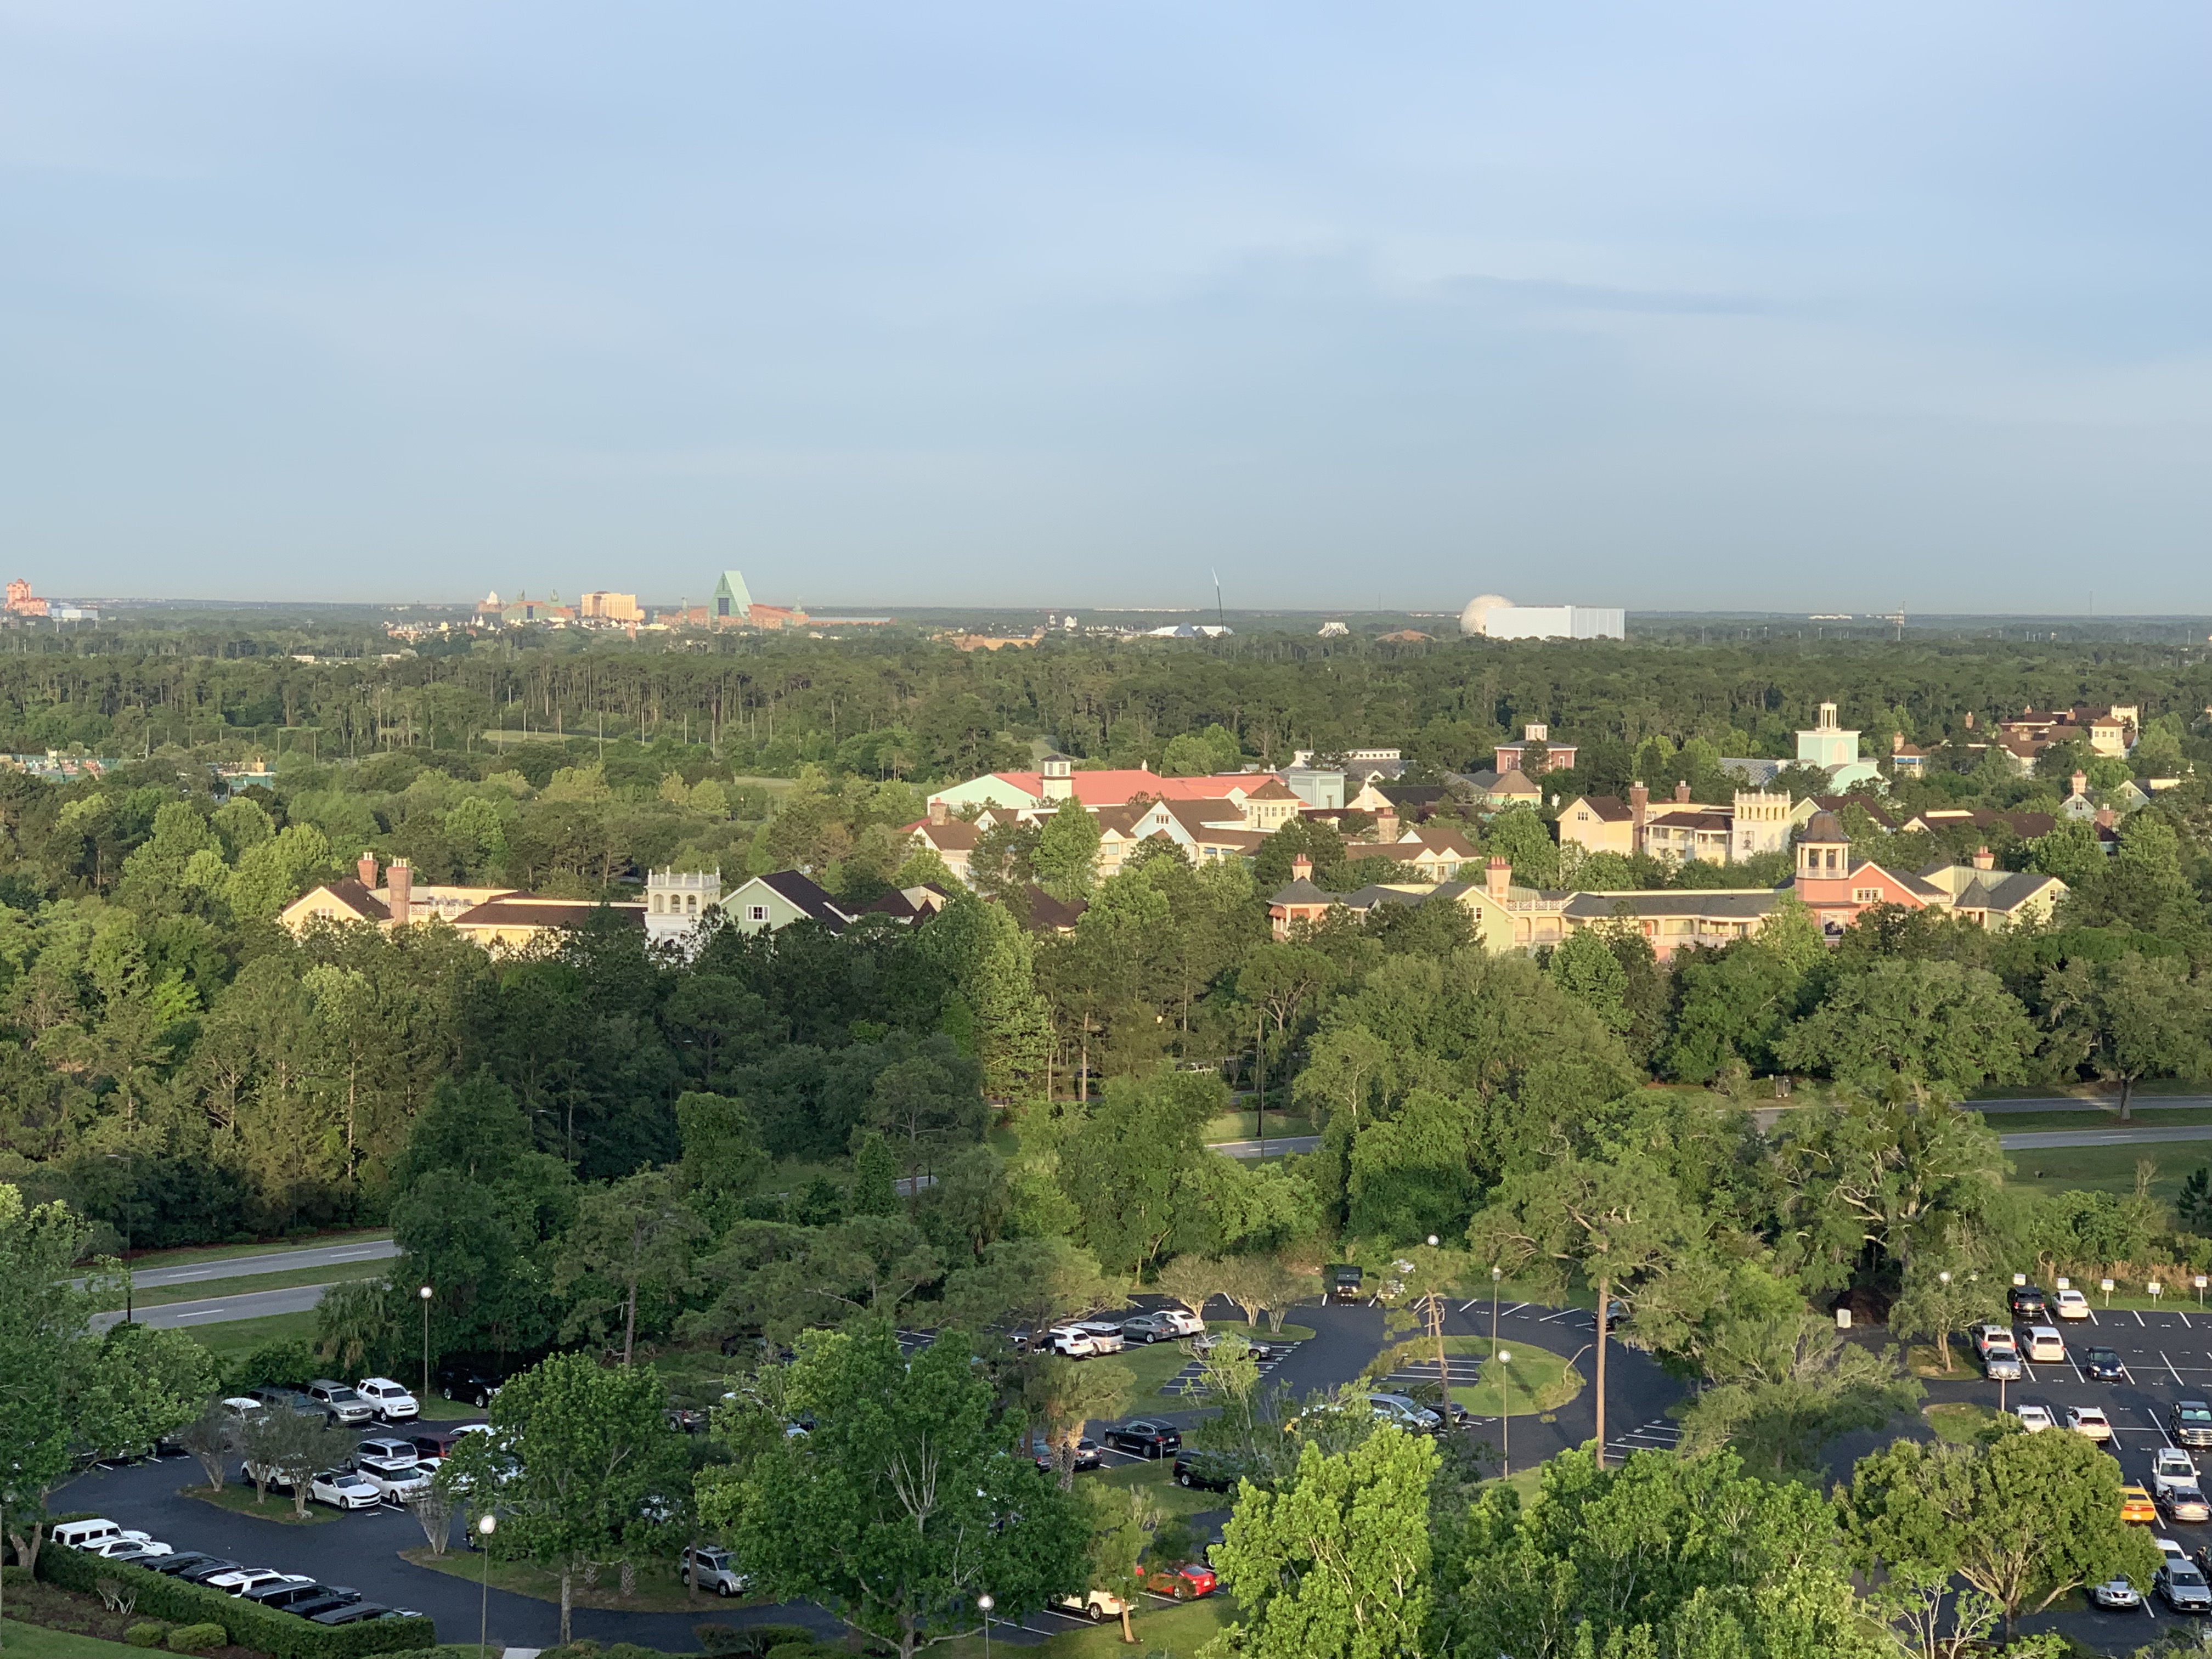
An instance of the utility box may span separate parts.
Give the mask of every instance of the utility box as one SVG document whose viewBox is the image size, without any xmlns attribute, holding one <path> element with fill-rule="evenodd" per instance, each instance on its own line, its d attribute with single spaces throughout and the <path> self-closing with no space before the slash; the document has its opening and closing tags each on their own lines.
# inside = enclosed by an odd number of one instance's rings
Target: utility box
<svg viewBox="0 0 2212 1659">
<path fill-rule="evenodd" d="M 1836 1328 L 1840 1330 L 1850 1330 L 1852 1324 L 1852 1316 L 1850 1309 L 1847 1307 L 1838 1307 L 1835 1312 Z"/>
</svg>

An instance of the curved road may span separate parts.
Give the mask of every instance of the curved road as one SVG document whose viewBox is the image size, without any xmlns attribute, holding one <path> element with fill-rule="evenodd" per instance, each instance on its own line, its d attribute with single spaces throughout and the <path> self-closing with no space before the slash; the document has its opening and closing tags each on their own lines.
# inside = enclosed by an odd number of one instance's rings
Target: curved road
<svg viewBox="0 0 2212 1659">
<path fill-rule="evenodd" d="M 155 1288 L 380 1260 L 396 1259 L 399 1251 L 394 1240 L 384 1238 L 243 1255 L 165 1267 L 153 1267 L 134 1272 L 133 1282 L 141 1288 Z M 73 1284 L 82 1289 L 87 1279 L 78 1278 Z"/>
</svg>

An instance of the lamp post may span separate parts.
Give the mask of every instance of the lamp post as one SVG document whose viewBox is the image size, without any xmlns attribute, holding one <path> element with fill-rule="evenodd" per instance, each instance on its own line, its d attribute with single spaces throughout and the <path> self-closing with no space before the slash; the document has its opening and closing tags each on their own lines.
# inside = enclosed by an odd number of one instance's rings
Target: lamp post
<svg viewBox="0 0 2212 1659">
<path fill-rule="evenodd" d="M 1504 1369 L 1510 1362 L 1510 1353 L 1499 1349 L 1495 1354 L 1496 1361 L 1501 1368 L 1498 1376 L 1500 1396 L 1500 1421 L 1502 1442 L 1503 1477 L 1510 1480 L 1510 1403 L 1506 1393 L 1506 1372 Z"/>
<path fill-rule="evenodd" d="M 983 1634 L 986 1659 L 988 1656 L 990 1639 L 989 1631 L 991 1613 L 995 1605 L 994 1600 L 989 1594 L 986 1593 L 978 1596 L 976 1604 L 983 1617 Z"/>
<path fill-rule="evenodd" d="M 134 1322 L 134 1291 L 129 1260 L 131 1252 L 132 1216 L 135 1206 L 135 1192 L 127 1192 L 120 1208 L 124 1226 L 124 1251 L 123 1267 L 126 1295 L 125 1323 Z M 109 1161 L 131 1163 L 126 1154 L 111 1152 L 106 1155 Z"/>
<path fill-rule="evenodd" d="M 489 1553 L 489 1541 L 496 1528 L 495 1516 L 488 1513 L 479 1517 L 476 1524 L 481 1540 L 481 1549 L 483 1559 L 482 1586 L 480 1595 L 480 1659 L 485 1659 L 488 1644 L 488 1597 Z"/>
<path fill-rule="evenodd" d="M 433 1287 L 425 1283 L 417 1291 L 422 1315 L 422 1399 L 426 1406 L 429 1397 L 430 1387 L 429 1350 L 429 1322 L 431 1305 L 434 1294 Z"/>
<path fill-rule="evenodd" d="M 1439 1374 L 1439 1416 L 1442 1430 L 1448 1433 L 1452 1425 L 1452 1404 L 1449 1390 L 1449 1373 L 1444 1330 L 1445 1305 L 1439 1285 L 1432 1282 L 1429 1297 Z M 1425 1241 L 1432 1250 L 1440 1245 L 1439 1235 L 1429 1234 Z"/>
<path fill-rule="evenodd" d="M 1948 1270 L 1940 1270 L 1938 1275 L 1939 1282 L 1945 1291 L 1942 1298 L 1944 1329 L 1942 1333 L 1945 1367 L 1947 1373 L 1952 1369 L 1952 1356 L 1949 1326 L 1952 1310 L 1948 1297 L 1948 1291 L 1952 1281 L 1952 1273 Z"/>
</svg>

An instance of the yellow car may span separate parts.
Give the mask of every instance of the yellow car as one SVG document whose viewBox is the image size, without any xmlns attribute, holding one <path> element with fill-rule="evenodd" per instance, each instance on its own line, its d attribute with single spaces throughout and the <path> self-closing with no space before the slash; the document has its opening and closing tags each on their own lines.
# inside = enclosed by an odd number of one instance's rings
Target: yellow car
<svg viewBox="0 0 2212 1659">
<path fill-rule="evenodd" d="M 2147 1489 L 2138 1485 L 2123 1486 L 2120 1516 L 2124 1522 L 2153 1524 L 2157 1519 L 2156 1509 Z"/>
</svg>

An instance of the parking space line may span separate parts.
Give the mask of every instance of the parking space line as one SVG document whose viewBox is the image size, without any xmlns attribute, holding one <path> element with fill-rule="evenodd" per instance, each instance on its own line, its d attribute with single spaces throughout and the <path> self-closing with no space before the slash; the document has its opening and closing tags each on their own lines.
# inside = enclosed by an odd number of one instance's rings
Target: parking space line
<svg viewBox="0 0 2212 1659">
<path fill-rule="evenodd" d="M 1564 1309 L 1542 1317 L 1538 1322 L 1550 1322 L 1568 1317 L 1576 1310 Z"/>
<path fill-rule="evenodd" d="M 2039 1381 L 2033 1367 L 2024 1358 L 2021 1363 L 2027 1381 L 2033 1383 Z"/>
<path fill-rule="evenodd" d="M 2160 1357 L 2172 1375 L 2178 1389 L 2185 1386 L 2179 1372 L 2164 1352 L 2160 1351 Z"/>
<path fill-rule="evenodd" d="M 2141 1310 L 2134 1310 L 2137 1318 L 2139 1326 L 2143 1326 L 2146 1322 L 2143 1319 Z"/>
<path fill-rule="evenodd" d="M 1524 1301 L 1516 1303 L 1513 1308 L 1504 1310 L 1505 1315 L 1510 1316 L 1518 1313 L 1531 1304 Z"/>
<path fill-rule="evenodd" d="M 1478 1305 L 1479 1298 L 1470 1300 L 1462 1305 L 1459 1310 L 1463 1314 Z"/>
</svg>

